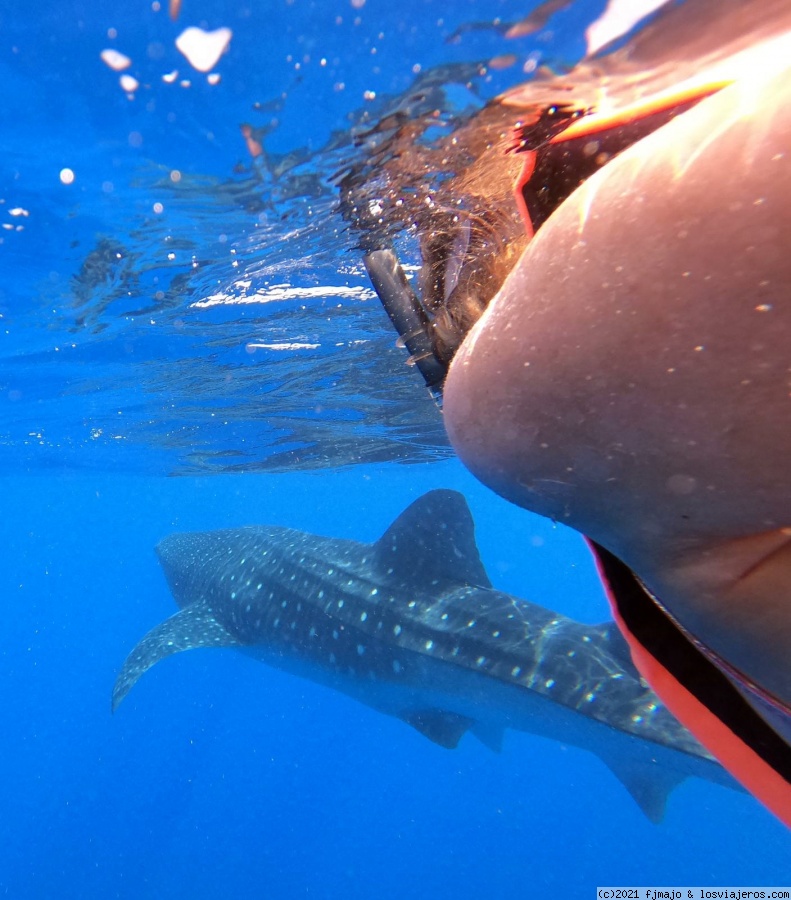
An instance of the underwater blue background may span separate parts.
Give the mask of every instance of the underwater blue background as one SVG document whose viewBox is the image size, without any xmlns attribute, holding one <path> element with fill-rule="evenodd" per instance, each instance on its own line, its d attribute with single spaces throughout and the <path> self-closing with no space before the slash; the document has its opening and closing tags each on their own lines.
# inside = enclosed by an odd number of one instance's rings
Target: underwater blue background
<svg viewBox="0 0 791 900">
<path fill-rule="evenodd" d="M 672 793 L 663 825 L 651 825 L 604 764 L 590 753 L 511 731 L 500 755 L 467 736 L 455 752 L 436 747 L 410 728 L 322 687 L 270 669 L 231 650 L 195 651 L 166 660 L 144 676 L 115 715 L 110 714 L 110 690 L 121 661 L 144 632 L 175 610 L 152 549 L 157 539 L 173 530 L 211 528 L 270 521 L 337 536 L 373 541 L 409 501 L 435 485 L 461 489 L 469 499 L 484 562 L 496 586 L 593 622 L 607 613 L 585 548 L 574 535 L 492 498 L 453 462 L 422 468 L 381 467 L 334 473 L 163 480 L 117 476 L 3 479 L 3 496 L 16 515 L 3 523 L 4 594 L 14 613 L 7 624 L 2 657 L 5 730 L 0 883 L 10 897 L 405 897 L 587 897 L 600 884 L 782 884 L 789 870 L 789 836 L 748 796 L 690 779 Z"/>
<path fill-rule="evenodd" d="M 63 311 L 70 284 L 97 234 L 130 232 L 151 205 L 152 168 L 226 178 L 245 153 L 237 125 L 251 118 L 251 103 L 287 93 L 271 149 L 323 144 L 368 91 L 404 91 L 417 61 L 423 66 L 494 52 L 495 35 L 471 32 L 475 45 L 447 45 L 445 15 L 461 22 L 524 14 L 515 3 L 349 2 L 185 2 L 177 25 L 146 2 L 4 2 L 0 8 L 0 220 L 25 229 L 2 231 L 0 303 L 0 603 L 5 614 L 0 634 L 0 772 L 0 895 L 15 898 L 210 898 L 593 897 L 596 885 L 776 885 L 791 882 L 791 839 L 751 797 L 691 779 L 675 789 L 662 825 L 651 825 L 600 759 L 583 751 L 511 731 L 499 755 L 467 736 L 456 751 L 442 750 L 408 727 L 315 684 L 293 678 L 229 650 L 180 654 L 146 674 L 116 714 L 110 714 L 110 691 L 121 662 L 146 631 L 176 610 L 152 548 L 168 532 L 267 523 L 357 540 L 374 541 L 410 502 L 434 486 L 461 489 L 471 505 L 484 562 L 495 587 L 593 623 L 609 615 L 588 552 L 577 535 L 508 505 L 483 488 L 451 457 L 405 465 L 388 462 L 299 471 L 172 477 L 171 445 L 154 439 L 172 409 L 150 405 L 136 383 L 135 357 L 145 355 L 146 371 L 165 388 L 180 350 L 119 313 L 88 334 Z M 211 87 L 193 72 L 191 89 L 162 88 L 160 73 L 186 67 L 171 43 L 188 24 L 234 28 L 231 50 L 218 65 L 223 81 Z M 564 13 L 540 46 L 546 54 L 580 55 L 580 28 L 604 3 L 581 3 Z M 135 58 L 136 76 L 153 86 L 130 101 L 97 55 L 112 44 Z M 200 240 L 212 227 L 215 197 L 209 184 L 190 215 L 176 211 L 169 227 Z M 122 420 L 137 416 L 136 440 L 92 442 L 85 437 L 110 410 Z M 237 210 L 222 223 L 240 247 L 253 225 Z M 226 441 L 255 441 L 256 429 L 230 418 Z M 265 416 L 267 368 L 253 372 L 262 394 L 251 397 Z M 193 365 L 199 370 L 218 350 L 197 344 Z M 331 61 L 293 69 L 297 53 Z M 127 243 L 141 255 L 150 252 L 139 233 Z M 230 261 L 217 257 L 210 268 L 215 282 Z M 76 171 L 73 185 L 58 180 L 65 165 Z M 17 206 L 29 216 L 7 216 Z"/>
</svg>

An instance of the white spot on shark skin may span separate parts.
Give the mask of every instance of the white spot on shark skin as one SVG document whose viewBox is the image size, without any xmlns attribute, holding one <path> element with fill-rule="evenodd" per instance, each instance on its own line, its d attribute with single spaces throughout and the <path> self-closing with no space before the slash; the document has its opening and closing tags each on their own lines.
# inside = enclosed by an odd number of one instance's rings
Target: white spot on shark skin
<svg viewBox="0 0 791 900">
<path fill-rule="evenodd" d="M 637 724 L 641 723 L 643 721 L 643 717 L 638 714 L 634 714 L 631 718 L 634 723 Z"/>
<path fill-rule="evenodd" d="M 363 612 L 360 617 L 360 621 L 364 623 L 367 619 L 367 612 Z"/>
<path fill-rule="evenodd" d="M 339 636 L 339 634 L 337 630 L 333 630 L 332 635 L 333 640 L 338 640 Z"/>
<path fill-rule="evenodd" d="M 309 636 L 310 638 L 314 638 L 318 635 L 314 627 L 311 627 L 309 632 Z"/>
<path fill-rule="evenodd" d="M 473 620 L 468 621 L 467 626 L 468 627 L 474 627 L 476 623 L 476 620 L 473 619 Z"/>
<path fill-rule="evenodd" d="M 591 692 L 589 692 L 585 697 L 586 702 L 592 702 L 594 701 L 596 697 L 595 693 Z"/>
<path fill-rule="evenodd" d="M 427 640 L 425 643 L 425 649 L 428 650 L 432 650 L 434 645 L 432 640 Z"/>
<path fill-rule="evenodd" d="M 378 590 L 377 588 L 373 588 L 370 593 L 370 596 L 375 596 L 378 594 Z"/>
<path fill-rule="evenodd" d="M 555 684 L 555 683 L 554 679 L 549 679 L 545 682 L 545 686 L 547 689 L 551 689 Z"/>
<path fill-rule="evenodd" d="M 234 600 L 236 599 L 236 592 L 232 592 L 231 595 L 231 599 Z"/>
<path fill-rule="evenodd" d="M 477 658 L 476 663 L 477 666 L 483 666 L 487 661 L 488 660 L 484 657 L 482 656 Z"/>
<path fill-rule="evenodd" d="M 493 632 L 492 635 L 495 638 L 499 638 L 501 633 L 499 632 L 501 631 L 497 630 Z"/>
<path fill-rule="evenodd" d="M 247 603 L 249 604 L 246 604 L 245 611 L 249 613 L 251 610 L 251 604 Z"/>
<path fill-rule="evenodd" d="M 339 609 L 344 607 L 344 600 L 342 599 L 337 602 L 337 606 Z"/>
<path fill-rule="evenodd" d="M 274 619 L 273 625 L 276 629 L 279 626 L 280 622 L 280 618 L 278 617 Z"/>
<path fill-rule="evenodd" d="M 318 598 L 321 599 L 325 598 L 324 597 L 324 592 L 323 590 L 319 590 L 318 594 Z"/>
<path fill-rule="evenodd" d="M 287 600 L 286 602 L 285 600 L 281 602 L 281 608 L 285 609 L 286 607 L 287 609 Z"/>
<path fill-rule="evenodd" d="M 402 630 L 401 626 L 397 624 L 397 625 L 394 626 L 393 631 L 394 635 L 396 636 L 400 635 Z"/>
<path fill-rule="evenodd" d="M 411 609 L 415 607 L 416 605 L 416 601 L 413 600 L 408 603 L 408 607 Z"/>
<path fill-rule="evenodd" d="M 261 590 L 263 586 L 261 583 L 259 583 L 256 588 L 257 590 Z"/>
<path fill-rule="evenodd" d="M 365 646 L 361 644 L 358 644 L 356 649 L 359 656 L 362 656 L 365 652 Z"/>
<path fill-rule="evenodd" d="M 512 677 L 517 678 L 521 673 L 521 667 L 517 666 L 515 666 L 511 671 L 511 673 Z"/>
</svg>

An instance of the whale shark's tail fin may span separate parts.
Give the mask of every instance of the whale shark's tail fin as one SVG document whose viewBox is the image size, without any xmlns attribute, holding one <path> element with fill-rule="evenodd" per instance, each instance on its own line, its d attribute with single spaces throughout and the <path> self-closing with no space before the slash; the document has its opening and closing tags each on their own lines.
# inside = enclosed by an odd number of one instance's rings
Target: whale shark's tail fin
<svg viewBox="0 0 791 900">
<path fill-rule="evenodd" d="M 217 622 L 206 602 L 198 602 L 178 612 L 148 632 L 127 657 L 115 682 L 112 694 L 112 710 L 115 711 L 127 694 L 142 675 L 157 662 L 177 652 L 202 647 L 238 647 L 242 644 Z"/>
</svg>

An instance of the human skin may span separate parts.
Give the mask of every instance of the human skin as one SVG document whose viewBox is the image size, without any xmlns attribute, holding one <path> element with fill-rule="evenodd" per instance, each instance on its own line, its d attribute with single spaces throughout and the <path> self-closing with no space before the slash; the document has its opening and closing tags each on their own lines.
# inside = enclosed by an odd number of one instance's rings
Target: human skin
<svg viewBox="0 0 791 900">
<path fill-rule="evenodd" d="M 450 439 L 463 461 L 482 481 L 513 502 L 575 528 L 622 559 L 689 633 L 785 707 L 791 707 L 791 168 L 791 69 L 742 78 L 629 148 L 593 176 L 548 218 L 452 361 L 444 392 L 445 422 Z"/>
</svg>

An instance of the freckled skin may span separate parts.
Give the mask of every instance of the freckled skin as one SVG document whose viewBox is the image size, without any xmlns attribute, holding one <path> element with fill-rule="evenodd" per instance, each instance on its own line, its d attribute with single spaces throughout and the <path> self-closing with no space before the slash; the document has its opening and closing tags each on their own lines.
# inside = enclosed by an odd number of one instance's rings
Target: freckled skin
<svg viewBox="0 0 791 900">
<path fill-rule="evenodd" d="M 791 532 L 791 353 L 791 76 L 787 70 L 760 84 L 735 83 L 634 145 L 575 192 L 541 228 L 485 314 L 454 359 L 445 385 L 445 421 L 450 438 L 461 458 L 480 479 L 517 504 L 570 525 L 605 546 L 629 565 L 687 629 L 786 703 L 791 705 Z"/>
</svg>

